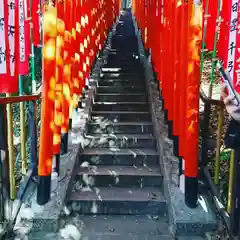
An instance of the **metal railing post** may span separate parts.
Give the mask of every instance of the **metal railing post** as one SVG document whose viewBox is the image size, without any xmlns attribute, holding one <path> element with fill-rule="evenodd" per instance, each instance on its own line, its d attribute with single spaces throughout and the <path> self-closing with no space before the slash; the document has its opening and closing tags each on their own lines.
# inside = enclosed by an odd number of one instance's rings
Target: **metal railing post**
<svg viewBox="0 0 240 240">
<path fill-rule="evenodd" d="M 3 166 L 4 156 L 2 156 L 2 152 L 5 148 L 4 144 L 5 140 L 4 127 L 4 118 L 3 105 L 0 105 L 0 223 L 4 221 L 5 219 L 4 202 L 4 178 L 3 174 L 4 174 Z"/>
</svg>

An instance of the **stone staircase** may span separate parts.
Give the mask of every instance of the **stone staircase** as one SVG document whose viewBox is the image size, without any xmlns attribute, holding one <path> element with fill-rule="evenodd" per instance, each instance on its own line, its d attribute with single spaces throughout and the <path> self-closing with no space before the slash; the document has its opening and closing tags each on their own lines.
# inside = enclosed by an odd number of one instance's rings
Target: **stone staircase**
<svg viewBox="0 0 240 240">
<path fill-rule="evenodd" d="M 111 40 L 111 47 L 110 52 L 101 72 L 89 122 L 85 142 L 86 147 L 79 158 L 79 163 L 73 183 L 71 193 L 67 200 L 68 206 L 73 210 L 74 214 L 81 215 L 82 223 L 91 222 L 88 229 L 83 230 L 83 236 L 94 237 L 86 239 L 173 239 L 168 229 L 167 204 L 162 192 L 162 175 L 160 169 L 158 152 L 156 148 L 156 140 L 153 134 L 153 128 L 147 93 L 143 67 L 138 56 L 137 40 L 134 29 L 131 15 L 121 16 Z M 96 236 L 102 236 L 102 238 L 93 238 Z"/>
<path fill-rule="evenodd" d="M 178 181 L 178 161 L 173 154 L 171 142 L 168 138 L 167 129 L 165 125 L 157 85 L 148 76 L 148 69 L 143 59 L 143 50 L 138 33 L 136 37 L 131 14 L 125 12 L 120 18 L 111 35 L 111 43 L 106 47 L 94 68 L 92 76 L 93 84 L 88 91 L 83 108 L 76 113 L 76 124 L 71 131 L 69 142 L 69 153 L 61 156 L 61 172 L 57 183 L 53 179 L 54 186 L 49 203 L 42 207 L 36 206 L 36 191 L 30 189 L 27 193 L 27 197 L 24 201 L 25 205 L 22 212 L 23 218 L 15 232 L 17 236 L 21 235 L 23 240 L 27 234 L 29 239 L 36 240 L 44 239 L 105 240 L 174 240 L 203 240 L 205 233 L 215 229 L 215 219 L 208 204 L 206 212 L 200 205 L 195 209 L 190 209 L 185 205 L 184 196 L 179 190 Z M 33 213 L 33 217 L 30 221 L 25 215 L 30 209 Z M 159 157 L 159 151 L 163 154 Z"/>
</svg>

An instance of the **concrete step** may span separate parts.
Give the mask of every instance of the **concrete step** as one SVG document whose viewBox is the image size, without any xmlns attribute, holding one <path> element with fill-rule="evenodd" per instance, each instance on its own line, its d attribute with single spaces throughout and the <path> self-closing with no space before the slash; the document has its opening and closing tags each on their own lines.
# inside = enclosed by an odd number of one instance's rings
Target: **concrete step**
<svg viewBox="0 0 240 240">
<path fill-rule="evenodd" d="M 124 149 L 118 148 L 85 148 L 82 154 L 81 156 L 80 154 L 79 160 L 80 164 L 87 163 L 85 164 L 96 165 L 112 165 L 133 166 L 159 166 L 159 154 L 155 150 L 146 148 L 144 149 L 130 149 L 122 148 Z"/>
<path fill-rule="evenodd" d="M 88 133 L 93 134 L 120 134 L 124 133 L 133 134 L 145 134 L 152 133 L 153 131 L 153 127 L 151 122 L 133 122 L 117 123 L 100 121 L 99 123 L 93 122 L 89 122 L 88 125 Z"/>
<path fill-rule="evenodd" d="M 97 102 L 147 102 L 148 98 L 146 94 L 97 94 L 95 97 L 94 101 Z"/>
<path fill-rule="evenodd" d="M 157 215 L 162 215 L 166 214 L 167 207 L 165 199 L 159 188 L 154 188 L 148 187 L 142 188 L 125 188 L 111 187 L 87 188 L 81 188 L 73 186 L 72 194 L 68 200 L 68 205 L 72 205 L 71 206 L 75 212 L 85 214 L 111 214 L 134 215 L 144 215 L 148 214 Z"/>
<path fill-rule="evenodd" d="M 155 137 L 149 134 L 138 134 L 140 135 L 134 134 L 119 134 L 115 135 L 111 134 L 98 134 L 93 135 L 87 134 L 89 135 L 84 136 L 88 143 L 85 147 L 98 148 L 150 148 L 155 148 L 156 146 L 156 141 Z"/>
<path fill-rule="evenodd" d="M 149 104 L 146 102 L 95 102 L 92 108 L 93 111 L 132 111 L 136 112 L 137 111 L 141 111 L 139 112 L 145 111 L 145 112 L 149 110 Z"/>
<path fill-rule="evenodd" d="M 108 166 L 102 166 L 90 165 L 86 167 L 79 167 L 76 174 L 75 180 L 79 185 L 84 187 L 88 186 L 93 187 L 140 187 L 140 188 L 147 187 L 162 187 L 162 176 L 160 172 L 160 169 L 154 166 L 153 168 L 141 166 L 140 167 L 132 166 L 116 166 L 112 165 Z"/>
<path fill-rule="evenodd" d="M 91 118 L 91 120 L 98 120 L 96 121 L 103 120 L 107 120 L 115 122 L 134 122 L 138 121 L 143 122 L 147 122 L 151 121 L 151 116 L 149 112 L 133 112 L 113 111 L 92 111 Z"/>
</svg>

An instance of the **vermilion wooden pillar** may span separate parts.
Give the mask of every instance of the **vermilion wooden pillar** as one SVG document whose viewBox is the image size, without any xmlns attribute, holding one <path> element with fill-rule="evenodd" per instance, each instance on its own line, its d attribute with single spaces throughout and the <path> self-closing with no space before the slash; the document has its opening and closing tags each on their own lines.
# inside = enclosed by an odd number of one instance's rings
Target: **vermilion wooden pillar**
<svg viewBox="0 0 240 240">
<path fill-rule="evenodd" d="M 186 114 L 185 143 L 186 145 L 184 153 L 185 167 L 184 171 L 185 173 L 185 201 L 188 207 L 195 208 L 197 205 L 198 197 L 198 158 L 199 154 L 198 149 L 199 127 L 199 99 L 200 77 L 200 56 L 202 36 L 202 7 L 196 4 L 194 4 L 192 0 L 189 0 L 188 3 L 188 66 L 188 73 L 186 81 Z"/>
<path fill-rule="evenodd" d="M 158 73 L 159 87 L 161 91 L 161 95 L 162 99 L 164 99 L 162 90 L 163 90 L 162 84 L 163 80 L 163 42 L 163 15 L 162 10 L 163 4 L 163 0 L 158 0 L 157 3 L 157 16 L 156 20 L 158 25 L 158 29 L 159 29 L 157 36 L 157 42 L 156 42 L 158 51 L 157 49 L 158 54 L 157 59 L 158 64 L 157 65 Z M 163 104 L 164 106 L 164 101 Z"/>
<path fill-rule="evenodd" d="M 69 17 L 69 13 L 71 16 L 72 12 L 72 8 L 70 0 L 68 0 L 64 2 L 64 12 L 65 10 L 64 19 L 65 24 L 64 41 L 64 58 L 63 79 L 63 93 L 62 110 L 63 116 L 61 132 L 62 133 L 61 146 L 61 154 L 63 154 L 67 153 L 68 141 L 69 114 L 69 110 L 72 100 L 72 93 L 73 89 L 72 78 L 71 60 L 72 54 L 71 49 L 72 33 L 71 20 Z"/>
<path fill-rule="evenodd" d="M 64 6 L 62 2 L 57 2 L 57 28 L 56 49 L 56 84 L 55 91 L 56 97 L 55 102 L 54 123 L 53 149 L 53 153 L 55 156 L 55 169 L 54 169 L 59 175 L 60 155 L 61 136 L 62 114 L 62 100 L 63 96 L 62 89 L 63 69 L 64 63 L 63 59 L 64 37 L 65 25 L 63 20 L 64 14 Z"/>
<path fill-rule="evenodd" d="M 168 52 L 168 44 L 167 25 L 167 17 L 166 19 L 168 7 L 167 6 L 167 1 L 165 0 L 162 1 L 163 8 L 162 19 L 163 17 L 162 32 L 161 53 L 161 63 L 160 68 L 161 78 L 162 84 L 161 82 L 162 96 L 162 103 L 164 111 L 165 119 L 166 121 L 168 117 L 167 116 L 168 101 L 167 99 L 168 95 L 166 81 L 166 70 L 167 72 L 166 65 L 166 61 L 168 61 L 166 52 Z"/>
<path fill-rule="evenodd" d="M 181 96 L 179 100 L 179 107 L 180 105 L 179 114 L 179 125 L 181 126 L 180 130 L 179 143 L 179 156 L 184 157 L 185 143 L 185 130 L 186 102 L 186 87 L 187 69 L 188 55 L 186 54 L 188 50 L 188 28 L 186 27 L 188 24 L 188 8 L 187 4 L 183 1 L 181 2 L 180 11 L 181 11 L 180 32 L 180 60 L 179 69 L 180 67 L 179 83 L 181 86 L 179 89 L 179 95 Z"/>
<path fill-rule="evenodd" d="M 55 7 L 49 4 L 53 3 L 48 4 L 50 5 L 45 6 L 43 16 L 44 16 L 43 29 L 43 88 L 42 92 L 41 115 L 40 144 L 39 154 L 38 179 L 37 198 L 37 202 L 39 205 L 43 205 L 47 203 L 50 197 L 51 185 L 52 162 L 53 152 L 53 137 L 54 115 L 55 89 L 55 83 L 56 47 L 56 42 L 57 30 L 56 26 L 57 20 L 57 12 Z"/>
<path fill-rule="evenodd" d="M 188 5 L 182 0 L 180 6 L 180 14 L 181 18 L 180 23 L 179 29 L 180 27 L 180 59 L 179 66 L 180 70 L 179 79 L 179 83 L 181 87 L 179 89 L 179 126 L 181 126 L 179 130 L 179 158 L 180 156 L 179 163 L 180 186 L 180 188 L 184 194 L 185 190 L 185 181 L 184 168 L 185 162 L 184 160 L 186 144 L 185 140 L 186 118 L 186 84 L 188 64 L 188 54 L 186 54 L 188 51 Z"/>
<path fill-rule="evenodd" d="M 177 0 L 173 0 L 173 10 L 174 8 L 173 15 L 173 25 L 174 27 L 173 32 L 174 30 L 173 39 L 173 93 L 174 91 L 173 98 L 173 120 L 174 118 L 173 125 L 173 140 L 174 152 L 175 156 L 179 156 L 179 134 L 180 134 L 179 130 L 181 126 L 179 124 L 179 107 L 180 109 L 179 102 L 179 97 L 180 99 L 179 90 L 180 87 L 179 82 L 180 70 L 179 66 L 180 56 L 180 41 L 179 37 L 180 35 L 180 31 L 179 24 L 181 20 L 180 15 L 180 8 L 179 3 Z"/>
<path fill-rule="evenodd" d="M 173 120 L 172 103 L 172 79 L 170 79 L 171 71 L 171 64 L 170 64 L 172 60 L 170 56 L 171 56 L 172 51 L 171 40 L 170 30 L 171 16 L 171 10 L 172 6 L 170 2 L 166 0 L 163 1 L 164 7 L 164 19 L 163 40 L 163 50 L 162 54 L 163 60 L 163 69 L 162 67 L 163 73 L 163 87 L 162 87 L 164 99 L 164 106 L 165 118 L 168 122 L 171 130 L 171 121 Z"/>
</svg>

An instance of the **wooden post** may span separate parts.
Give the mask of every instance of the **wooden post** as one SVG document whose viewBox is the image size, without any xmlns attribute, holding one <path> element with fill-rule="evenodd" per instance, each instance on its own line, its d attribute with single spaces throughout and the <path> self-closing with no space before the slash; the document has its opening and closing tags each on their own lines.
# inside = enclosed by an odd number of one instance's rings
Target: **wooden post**
<svg viewBox="0 0 240 240">
<path fill-rule="evenodd" d="M 202 6 L 197 4 L 190 0 L 188 3 L 188 73 L 186 81 L 186 127 L 185 131 L 186 136 L 185 141 L 186 146 L 184 160 L 185 158 L 185 201 L 188 207 L 194 208 L 197 206 L 198 194 L 198 157 L 199 153 L 198 148 L 199 126 L 199 100 L 200 78 L 200 55 L 202 35 Z"/>
<path fill-rule="evenodd" d="M 53 138 L 54 116 L 55 89 L 56 82 L 55 77 L 56 54 L 57 18 L 57 12 L 55 6 L 51 5 L 53 3 L 49 3 L 44 9 L 43 26 L 43 84 L 42 97 L 41 120 L 40 140 L 39 159 L 39 165 L 38 172 L 39 180 L 37 192 L 37 202 L 39 205 L 43 205 L 47 203 L 50 197 L 51 185 L 52 162 L 53 152 Z"/>
</svg>

